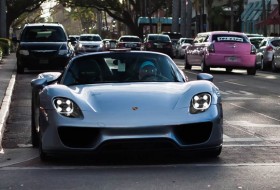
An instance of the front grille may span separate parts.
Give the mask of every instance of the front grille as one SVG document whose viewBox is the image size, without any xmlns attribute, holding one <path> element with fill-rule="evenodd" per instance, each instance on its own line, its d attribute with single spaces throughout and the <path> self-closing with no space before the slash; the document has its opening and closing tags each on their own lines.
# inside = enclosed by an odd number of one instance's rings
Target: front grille
<svg viewBox="0 0 280 190">
<path fill-rule="evenodd" d="M 212 130 L 212 123 L 210 122 L 203 122 L 205 123 L 201 123 L 187 124 L 174 127 L 174 132 L 175 136 L 179 142 L 183 145 L 199 144 L 200 143 L 206 142 L 210 137 Z"/>
<path fill-rule="evenodd" d="M 55 50 L 41 50 L 43 51 L 38 50 L 34 50 L 30 52 L 31 55 L 35 57 L 51 57 L 57 55 L 57 51 Z"/>
<path fill-rule="evenodd" d="M 100 133 L 99 129 L 91 128 L 71 127 L 59 127 L 58 130 L 59 136 L 63 144 L 68 147 L 75 148 L 93 148 L 96 143 L 98 139 Z"/>
</svg>

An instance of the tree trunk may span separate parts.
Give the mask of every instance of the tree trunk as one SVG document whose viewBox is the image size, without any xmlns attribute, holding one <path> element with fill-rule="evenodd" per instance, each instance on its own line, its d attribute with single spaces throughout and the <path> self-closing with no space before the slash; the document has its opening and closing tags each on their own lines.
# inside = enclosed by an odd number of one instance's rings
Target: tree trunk
<svg viewBox="0 0 280 190">
<path fill-rule="evenodd" d="M 179 24 L 180 8 L 180 0 L 172 0 L 172 19 L 173 17 L 172 22 L 172 32 L 179 32 Z"/>
<path fill-rule="evenodd" d="M 0 32 L 0 37 L 3 38 L 7 38 L 8 36 L 6 25 L 2 23 L 6 23 L 6 0 L 0 0 L 0 21 L 1 25 Z"/>
<path fill-rule="evenodd" d="M 186 22 L 186 37 L 189 38 L 193 37 L 193 35 L 194 35 L 191 27 L 192 21 L 192 1 L 190 0 L 188 0 L 187 8 L 186 13 L 187 11 Z"/>
<path fill-rule="evenodd" d="M 186 30 L 188 30 L 186 27 L 186 0 L 181 0 L 181 19 L 180 28 L 180 32 L 183 37 L 186 37 Z"/>
</svg>

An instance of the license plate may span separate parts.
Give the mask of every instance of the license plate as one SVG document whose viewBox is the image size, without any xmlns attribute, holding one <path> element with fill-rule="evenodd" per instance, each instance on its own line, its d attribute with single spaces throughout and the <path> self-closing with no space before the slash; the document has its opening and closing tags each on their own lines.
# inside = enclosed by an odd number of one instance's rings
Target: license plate
<svg viewBox="0 0 280 190">
<path fill-rule="evenodd" d="M 230 57 L 228 57 L 228 61 L 234 62 L 238 59 L 236 57 L 232 56 Z"/>
<path fill-rule="evenodd" d="M 39 64 L 48 64 L 48 60 L 46 59 L 41 59 L 40 61 L 39 59 Z"/>
<path fill-rule="evenodd" d="M 162 48 L 164 46 L 161 45 L 157 45 L 157 48 Z"/>
</svg>

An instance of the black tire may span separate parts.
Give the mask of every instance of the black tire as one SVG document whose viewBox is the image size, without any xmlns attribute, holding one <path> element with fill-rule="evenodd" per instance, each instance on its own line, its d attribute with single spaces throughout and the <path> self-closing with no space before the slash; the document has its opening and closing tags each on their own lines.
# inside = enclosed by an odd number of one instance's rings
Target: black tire
<svg viewBox="0 0 280 190">
<path fill-rule="evenodd" d="M 186 70 L 188 70 L 186 69 L 191 70 L 192 66 L 189 64 L 186 54 L 185 56 L 185 64 L 184 69 Z"/>
<path fill-rule="evenodd" d="M 231 73 L 233 69 L 229 68 L 226 68 L 226 72 L 230 73 L 230 71 Z"/>
<path fill-rule="evenodd" d="M 220 153 L 221 155 L 222 150 L 222 146 L 218 148 L 210 151 L 209 150 L 208 155 L 209 157 L 213 157 L 214 158 L 219 157 Z"/>
<path fill-rule="evenodd" d="M 256 67 L 252 68 L 248 68 L 247 70 L 247 74 L 250 75 L 255 75 L 256 73 Z"/>
<path fill-rule="evenodd" d="M 279 72 L 279 70 L 276 66 L 275 64 L 275 60 L 273 59 L 271 64 L 271 68 L 273 72 Z"/>
<path fill-rule="evenodd" d="M 205 61 L 204 59 L 201 64 L 201 71 L 205 73 L 209 73 L 210 71 L 210 67 L 208 66 L 206 66 Z"/>
<path fill-rule="evenodd" d="M 23 74 L 24 72 L 24 67 L 18 60 L 17 63 L 17 73 L 19 74 Z"/>
<path fill-rule="evenodd" d="M 45 152 L 43 151 L 42 147 L 42 143 L 40 140 L 39 151 L 39 156 L 42 162 L 43 161 L 46 162 L 44 161 L 49 161 L 51 157 Z"/>
<path fill-rule="evenodd" d="M 267 70 L 267 66 L 264 61 L 262 57 L 261 61 L 260 70 L 264 70 L 263 71 Z"/>
<path fill-rule="evenodd" d="M 32 99 L 31 122 L 31 142 L 34 148 L 39 146 L 39 116 L 39 112 L 38 105 L 36 106 L 35 104 L 37 97 L 36 93 L 33 90 L 32 93 Z"/>
</svg>

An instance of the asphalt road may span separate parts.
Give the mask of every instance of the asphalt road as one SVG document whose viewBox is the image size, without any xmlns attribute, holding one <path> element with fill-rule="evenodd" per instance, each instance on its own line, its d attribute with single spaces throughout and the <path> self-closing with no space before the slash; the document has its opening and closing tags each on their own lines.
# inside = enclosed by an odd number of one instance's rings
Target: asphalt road
<svg viewBox="0 0 280 190">
<path fill-rule="evenodd" d="M 5 129 L 2 141 L 2 153 L 0 153 L 0 189 L 93 189 L 149 189 L 280 189 L 279 175 L 280 171 L 280 117 L 279 113 L 280 107 L 280 73 L 275 73 L 258 71 L 256 76 L 248 76 L 245 71 L 235 70 L 230 74 L 221 69 L 216 69 L 211 71 L 214 76 L 214 82 L 220 89 L 223 97 L 224 119 L 224 145 L 223 150 L 219 158 L 213 159 L 196 156 L 180 156 L 166 153 L 132 154 L 123 153 L 119 154 L 102 155 L 98 157 L 74 157 L 59 159 L 48 162 L 41 162 L 38 156 L 37 149 L 32 148 L 30 142 L 31 108 L 30 82 L 39 72 L 29 72 L 16 76 L 9 114 L 5 123 Z M 187 70 L 186 73 L 190 80 L 195 80 L 196 74 L 200 72 L 198 66 L 191 70 Z M 183 69 L 183 60 L 175 59 L 176 63 Z M 11 78 L 4 80 L 8 86 Z M 0 73 L 1 81 L 3 77 L 1 68 Z M 9 64 L 14 65 L 13 59 Z"/>
</svg>

